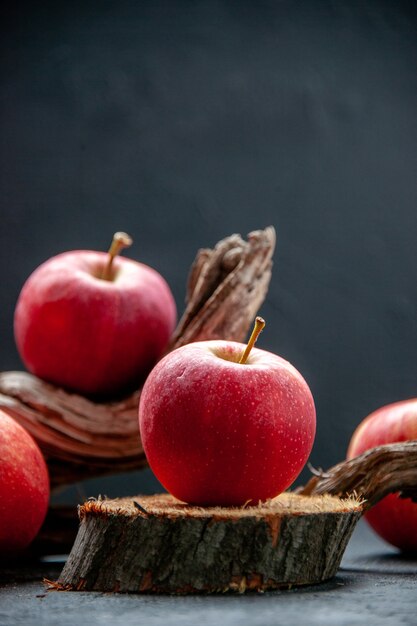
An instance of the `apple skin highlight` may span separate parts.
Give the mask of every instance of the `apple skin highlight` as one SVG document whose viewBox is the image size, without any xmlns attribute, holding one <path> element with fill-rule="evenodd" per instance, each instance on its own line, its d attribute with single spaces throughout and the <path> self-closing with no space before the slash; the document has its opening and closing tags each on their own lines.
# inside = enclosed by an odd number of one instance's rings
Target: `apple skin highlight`
<svg viewBox="0 0 417 626">
<path fill-rule="evenodd" d="M 249 501 L 256 503 L 278 495 L 292 484 L 306 463 L 314 441 L 316 422 L 314 402 L 310 389 L 300 373 L 289 362 L 274 354 L 254 347 L 245 365 L 238 362 L 246 346 L 236 342 L 213 340 L 190 344 L 177 349 L 162 359 L 151 372 L 142 391 L 139 409 L 139 424 L 143 446 L 151 468 L 164 487 L 173 495 L 184 502 L 202 505 L 242 505 Z"/>
<path fill-rule="evenodd" d="M 147 266 L 127 258 L 118 257 L 113 260 L 111 281 L 100 278 L 108 260 L 108 253 L 89 251 L 70 251 L 51 258 L 36 269 L 23 286 L 15 311 L 14 328 L 18 351 L 27 369 L 36 376 L 58 385 L 89 395 L 108 395 L 120 393 L 133 387 L 138 387 L 156 362 L 165 351 L 176 323 L 176 309 L 174 299 L 166 282 L 159 273 Z"/>
<path fill-rule="evenodd" d="M 417 399 L 410 399 L 383 406 L 372 413 L 362 421 L 353 434 L 347 452 L 348 459 L 358 456 L 367 450 L 381 445 L 412 440 L 417 440 Z M 417 552 L 417 504 L 410 499 L 401 499 L 398 494 L 389 494 L 365 513 L 365 519 L 377 534 L 390 544 L 406 552 Z"/>
<path fill-rule="evenodd" d="M 36 536 L 45 518 L 48 506 L 50 489 L 48 471 L 42 454 L 38 446 L 27 431 L 12 418 L 0 410 L 0 554 L 16 554 L 28 546 Z"/>
</svg>

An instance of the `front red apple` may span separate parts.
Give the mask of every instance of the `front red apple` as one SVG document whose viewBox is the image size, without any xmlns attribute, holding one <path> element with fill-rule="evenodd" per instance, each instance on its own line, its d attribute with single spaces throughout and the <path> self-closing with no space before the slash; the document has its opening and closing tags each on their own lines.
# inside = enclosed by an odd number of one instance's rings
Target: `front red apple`
<svg viewBox="0 0 417 626">
<path fill-rule="evenodd" d="M 0 554 L 19 552 L 30 544 L 38 532 L 45 518 L 49 499 L 49 478 L 47 468 L 40 449 L 26 430 L 4 412 L 0 410 Z"/>
<path fill-rule="evenodd" d="M 347 454 L 348 459 L 355 457 L 371 448 L 381 445 L 411 440 L 417 440 L 417 398 L 405 401 L 397 402 L 380 408 L 364 419 L 355 431 L 351 439 Z M 365 518 L 374 530 L 387 542 L 405 551 L 417 551 L 417 504 L 410 499 L 401 499 L 398 494 L 390 494 L 374 506 L 366 513 Z"/>
<path fill-rule="evenodd" d="M 166 349 L 176 321 L 176 307 L 170 290 L 163 277 L 150 267 L 132 260 L 118 257 L 112 260 L 111 272 L 107 278 L 102 278 L 108 259 L 107 253 L 88 251 L 71 251 L 57 256 L 44 263 L 29 277 L 20 294 L 15 313 L 15 335 L 19 353 L 28 370 L 39 377 L 59 385 L 87 394 L 115 394 L 126 390 L 133 386 L 138 386 Z"/>
<path fill-rule="evenodd" d="M 276 496 L 290 486 L 306 463 L 314 441 L 316 420 L 314 403 L 309 387 L 298 371 L 288 362 L 276 355 L 254 348 L 245 364 L 238 362 L 245 348 L 243 344 L 218 340 L 190 344 L 173 351 L 158 363 L 149 376 L 142 391 L 139 412 L 140 431 L 145 452 L 152 470 L 166 489 L 180 500 L 199 505 L 242 505 L 249 500 L 257 502 Z"/>
</svg>

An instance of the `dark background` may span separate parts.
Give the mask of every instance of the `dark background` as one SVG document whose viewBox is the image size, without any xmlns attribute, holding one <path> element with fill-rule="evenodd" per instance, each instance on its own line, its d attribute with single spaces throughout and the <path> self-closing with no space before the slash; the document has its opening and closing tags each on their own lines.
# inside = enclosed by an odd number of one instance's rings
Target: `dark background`
<svg viewBox="0 0 417 626">
<path fill-rule="evenodd" d="M 371 411 L 383 404 L 417 395 L 417 287 L 417 22 L 413 2 L 275 1 L 232 2 L 174 1 L 117 2 L 16 3 L 2 15 L 1 97 L 0 369 L 22 368 L 14 344 L 12 324 L 14 306 L 23 281 L 38 264 L 60 251 L 77 248 L 107 249 L 113 231 L 126 229 L 136 240 L 128 255 L 154 266 L 168 279 L 181 312 L 188 270 L 198 248 L 212 246 L 226 235 L 274 225 L 279 236 L 269 296 L 261 312 L 269 323 L 258 345 L 283 355 L 301 371 L 313 389 L 319 425 L 311 462 L 324 467 L 343 459 L 353 428 Z M 149 472 L 124 478 L 95 481 L 84 486 L 89 496 L 99 489 L 111 495 L 155 488 Z"/>
</svg>

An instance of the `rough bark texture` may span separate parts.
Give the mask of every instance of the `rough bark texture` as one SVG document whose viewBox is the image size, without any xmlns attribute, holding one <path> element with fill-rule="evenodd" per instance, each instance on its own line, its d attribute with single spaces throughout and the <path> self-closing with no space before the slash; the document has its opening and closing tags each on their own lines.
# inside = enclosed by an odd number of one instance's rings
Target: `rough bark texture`
<svg viewBox="0 0 417 626">
<path fill-rule="evenodd" d="M 186 309 L 177 327 L 172 340 L 172 347 L 178 347 L 198 339 L 235 338 L 238 342 L 244 339 L 266 295 L 270 281 L 272 266 L 272 257 L 275 247 L 275 231 L 271 226 L 262 231 L 255 231 L 249 234 L 247 242 L 243 241 L 239 235 L 233 235 L 219 242 L 213 250 L 207 249 L 200 250 L 191 268 L 187 290 Z"/>
<path fill-rule="evenodd" d="M 95 476 L 129 471 L 143 467 L 146 463 L 138 431 L 137 413 L 140 391 L 136 391 L 126 398 L 112 402 L 97 402 L 56 387 L 26 373 L 20 372 L 5 372 L 0 374 L 0 407 L 18 421 L 34 436 L 45 456 L 49 467 L 52 488 Z M 187 306 L 172 339 L 170 350 L 193 341 L 217 338 L 243 341 L 266 295 L 271 277 L 272 259 L 275 246 L 275 230 L 270 227 L 249 234 L 246 242 L 238 235 L 233 235 L 219 242 L 214 249 L 199 250 L 190 273 L 187 294 Z"/>
<path fill-rule="evenodd" d="M 312 477 L 306 486 L 298 490 L 298 494 L 307 495 L 327 494 L 338 495 L 344 495 L 348 493 L 354 493 L 366 500 L 363 507 L 370 508 L 389 493 L 398 492 L 405 498 L 411 498 L 417 502 L 417 441 L 412 441 L 383 445 L 369 450 L 356 458 L 338 464 L 326 472 L 319 472 L 317 476 Z"/>
<path fill-rule="evenodd" d="M 316 583 L 332 577 L 336 572 L 345 548 L 362 509 L 359 500 L 327 497 L 305 497 L 292 494 L 284 494 L 264 505 L 245 508 L 195 508 L 184 505 L 168 495 L 142 497 L 132 500 L 117 500 L 89 502 L 80 508 L 80 527 L 74 546 L 58 582 L 52 586 L 59 589 L 113 591 L 123 592 L 192 593 L 261 590 Z M 146 512 L 135 506 L 137 500 Z"/>
<path fill-rule="evenodd" d="M 356 522 L 364 511 L 390 492 L 401 491 L 406 498 L 417 494 L 417 441 L 382 446 L 369 451 L 354 459 L 341 463 L 311 480 L 301 493 L 286 493 L 258 506 L 234 508 L 208 508 L 188 506 L 167 495 L 87 502 L 79 509 L 80 525 L 76 541 L 56 587 L 60 589 L 109 591 L 182 593 L 263 590 L 292 585 L 312 584 L 328 579 L 335 574 Z"/>
</svg>

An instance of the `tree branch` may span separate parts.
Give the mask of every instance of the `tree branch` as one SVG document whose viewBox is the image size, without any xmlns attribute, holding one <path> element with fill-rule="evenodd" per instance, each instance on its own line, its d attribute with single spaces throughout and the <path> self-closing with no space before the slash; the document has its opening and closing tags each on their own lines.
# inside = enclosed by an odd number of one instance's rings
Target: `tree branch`
<svg viewBox="0 0 417 626">
<path fill-rule="evenodd" d="M 417 440 L 384 445 L 369 450 L 357 457 L 337 464 L 324 473 L 312 477 L 306 486 L 296 490 L 302 495 L 328 494 L 342 496 L 353 494 L 366 500 L 365 508 L 370 508 L 389 493 L 400 492 L 402 497 L 411 498 L 417 502 Z"/>
</svg>

